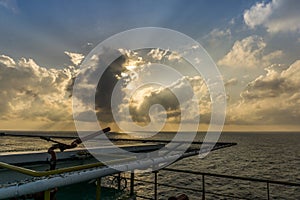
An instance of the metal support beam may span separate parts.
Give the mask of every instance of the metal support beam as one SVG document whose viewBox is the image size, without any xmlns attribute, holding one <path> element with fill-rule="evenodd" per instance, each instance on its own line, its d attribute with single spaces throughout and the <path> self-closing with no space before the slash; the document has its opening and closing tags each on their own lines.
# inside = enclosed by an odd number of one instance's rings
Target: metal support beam
<svg viewBox="0 0 300 200">
<path fill-rule="evenodd" d="M 267 199 L 270 200 L 270 193 L 269 186 L 269 182 L 267 182 Z"/>
<path fill-rule="evenodd" d="M 134 194 L 134 171 L 131 171 L 130 180 L 130 196 L 133 196 Z"/>
<path fill-rule="evenodd" d="M 50 200 L 51 195 L 50 197 L 50 191 L 52 190 L 47 190 L 45 191 L 44 192 L 44 200 Z"/>
<path fill-rule="evenodd" d="M 96 200 L 100 200 L 101 196 L 101 178 L 97 178 L 97 179 L 96 183 L 97 181 L 96 194 Z"/>
<path fill-rule="evenodd" d="M 203 173 L 202 178 L 202 200 L 205 200 L 205 177 Z"/>
<path fill-rule="evenodd" d="M 154 179 L 154 200 L 157 200 L 158 194 L 157 189 L 158 191 L 158 182 L 157 177 L 158 171 L 154 171 L 154 176 L 155 174 Z"/>
<path fill-rule="evenodd" d="M 121 188 L 121 173 L 118 173 L 117 180 L 117 185 L 118 183 L 117 187 L 120 192 Z"/>
</svg>

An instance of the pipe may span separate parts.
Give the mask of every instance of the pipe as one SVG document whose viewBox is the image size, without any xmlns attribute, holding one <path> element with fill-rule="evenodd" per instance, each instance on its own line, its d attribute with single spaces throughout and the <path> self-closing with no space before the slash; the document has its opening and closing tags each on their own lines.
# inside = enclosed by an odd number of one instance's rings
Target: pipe
<svg viewBox="0 0 300 200">
<path fill-rule="evenodd" d="M 47 171 L 37 171 L 21 167 L 5 163 L 1 162 L 0 163 L 0 167 L 12 170 L 13 171 L 19 172 L 23 174 L 35 177 L 40 177 L 53 175 L 60 174 L 64 173 L 77 171 L 97 167 L 105 166 L 105 164 L 100 162 L 87 164 L 83 165 L 74 166 L 70 167 Z M 107 162 L 107 164 L 116 164 L 122 162 L 126 162 L 130 161 L 135 160 L 137 159 L 133 157 L 129 157 L 129 158 L 114 160 Z"/>
<path fill-rule="evenodd" d="M 88 173 L 88 171 L 80 173 L 74 173 L 63 176 L 50 177 L 45 179 L 38 180 L 33 182 L 25 183 L 21 185 L 12 186 L 0 189 L 0 199 L 6 199 L 20 196 L 24 195 L 31 194 L 43 191 L 46 191 L 52 188 L 60 187 L 73 184 L 90 180 L 95 178 L 96 177 L 101 177 L 114 173 L 115 171 L 114 169 L 106 168 L 101 168 L 101 171 L 97 170 L 97 171 L 93 173 L 90 170 Z"/>
<path fill-rule="evenodd" d="M 131 171 L 137 169 L 146 169 L 153 166 L 170 161 L 174 161 L 180 157 L 180 155 L 169 155 L 171 156 L 158 157 L 149 159 L 134 161 L 124 164 L 116 164 L 112 165 L 112 168 L 105 167 L 92 169 L 88 170 L 88 169 L 80 171 L 74 172 L 74 171 L 67 173 L 59 174 L 59 176 L 47 177 L 40 180 L 36 180 L 33 182 L 24 183 L 20 185 L 16 185 L 0 188 L 0 199 L 6 199 L 39 192 L 48 190 L 52 188 L 65 186 L 86 181 L 105 176 L 117 173 L 120 171 Z"/>
</svg>

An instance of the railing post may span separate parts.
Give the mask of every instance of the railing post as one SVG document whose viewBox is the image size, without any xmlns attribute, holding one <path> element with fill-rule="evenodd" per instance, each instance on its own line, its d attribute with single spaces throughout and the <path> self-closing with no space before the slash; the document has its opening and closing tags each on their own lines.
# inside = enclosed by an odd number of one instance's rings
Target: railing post
<svg viewBox="0 0 300 200">
<path fill-rule="evenodd" d="M 154 179 L 154 200 L 157 200 L 158 195 L 157 194 L 157 183 L 158 185 L 157 181 L 158 183 L 157 176 L 158 171 L 154 171 L 154 176 L 155 174 Z"/>
<path fill-rule="evenodd" d="M 121 173 L 118 173 L 117 180 L 118 182 L 117 185 L 118 183 L 117 187 L 120 192 L 121 188 Z"/>
<path fill-rule="evenodd" d="M 134 171 L 131 171 L 130 178 L 130 196 L 133 196 L 134 194 Z"/>
<path fill-rule="evenodd" d="M 100 200 L 101 196 L 101 178 L 97 178 L 96 183 L 97 183 L 96 190 L 96 200 Z"/>
<path fill-rule="evenodd" d="M 50 190 L 51 192 L 50 188 L 49 190 L 44 191 L 44 200 L 50 200 L 51 196 L 50 195 Z"/>
<path fill-rule="evenodd" d="M 205 181 L 204 174 L 202 174 L 202 200 L 205 200 Z"/>
<path fill-rule="evenodd" d="M 270 193 L 269 186 L 269 182 L 267 182 L 267 199 L 270 200 Z"/>
</svg>

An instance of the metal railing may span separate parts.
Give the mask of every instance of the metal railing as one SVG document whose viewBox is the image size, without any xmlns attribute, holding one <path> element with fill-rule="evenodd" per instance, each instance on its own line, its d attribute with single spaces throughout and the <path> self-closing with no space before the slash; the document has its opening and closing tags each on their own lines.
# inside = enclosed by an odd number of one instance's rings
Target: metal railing
<svg viewBox="0 0 300 200">
<path fill-rule="evenodd" d="M 202 199 L 205 200 L 205 177 L 207 176 L 221 178 L 239 180 L 248 181 L 252 182 L 256 182 L 265 183 L 266 185 L 267 190 L 266 193 L 267 199 L 270 200 L 270 184 L 277 185 L 289 186 L 296 187 L 300 187 L 300 183 L 296 183 L 281 181 L 272 180 L 264 179 L 252 178 L 248 177 L 244 177 L 229 175 L 218 174 L 210 173 L 199 172 L 195 171 L 187 170 L 174 169 L 170 168 L 165 168 L 161 170 L 172 172 L 187 173 L 189 174 L 200 175 L 202 176 Z"/>
<path fill-rule="evenodd" d="M 231 195 L 232 194 L 223 194 L 210 191 L 206 191 L 206 177 L 212 177 L 228 179 L 234 180 L 247 181 L 257 183 L 262 183 L 266 184 L 266 199 L 270 200 L 271 198 L 270 185 L 277 185 L 295 187 L 300 187 L 300 183 L 296 183 L 281 181 L 253 178 L 228 175 L 211 173 L 200 172 L 189 170 L 185 170 L 169 168 L 164 168 L 160 170 L 162 171 L 166 171 L 170 172 L 183 173 L 197 175 L 201 176 L 202 187 L 201 189 L 184 186 L 173 185 L 164 183 L 159 183 L 158 180 L 158 175 L 157 177 L 158 171 L 154 172 L 154 181 L 150 181 L 139 179 L 135 179 L 136 182 L 141 182 L 151 184 L 155 185 L 154 186 L 154 194 L 153 198 L 139 195 L 136 196 L 143 199 L 152 199 L 157 200 L 158 198 L 158 186 L 162 186 L 171 188 L 180 189 L 186 191 L 201 192 L 202 194 L 202 200 L 205 200 L 207 194 L 218 196 L 226 197 L 232 199 L 247 199 L 247 197 Z"/>
</svg>

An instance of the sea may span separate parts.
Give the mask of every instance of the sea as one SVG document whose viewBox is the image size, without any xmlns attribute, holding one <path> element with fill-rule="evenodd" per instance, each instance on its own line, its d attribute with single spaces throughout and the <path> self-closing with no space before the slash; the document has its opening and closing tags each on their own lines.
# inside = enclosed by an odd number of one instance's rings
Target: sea
<svg viewBox="0 0 300 200">
<path fill-rule="evenodd" d="M 219 142 L 234 142 L 238 145 L 210 152 L 206 157 L 202 158 L 195 156 L 178 161 L 168 167 L 170 168 L 218 174 L 280 181 L 300 183 L 300 133 L 296 132 L 223 132 L 219 138 Z M 267 187 L 266 183 L 253 182 L 206 176 L 205 179 L 205 195 L 206 199 L 267 199 Z M 186 194 L 191 199 L 202 199 L 202 176 L 193 174 L 166 171 L 162 170 L 158 172 L 158 199 L 167 199 L 171 196 L 177 196 L 181 194 Z M 52 144 L 39 138 L 19 137 L 10 137 L 0 137 L 0 152 L 45 150 Z M 271 184 L 269 185 L 270 199 L 300 199 L 300 187 Z M 154 182 L 154 173 L 148 172 L 138 174 L 134 177 L 145 182 L 136 181 L 135 190 L 139 196 L 153 198 L 154 194 L 154 184 L 149 182 Z M 65 132 L 9 132 L 11 133 L 55 135 L 74 135 L 77 133 Z M 154 139 L 172 139 L 176 133 L 170 132 L 163 132 L 154 136 Z M 110 137 L 117 138 L 127 138 L 127 134 L 112 133 Z M 199 132 L 194 141 L 201 141 L 206 133 Z M 181 189 L 170 187 L 165 185 L 173 185 L 181 187 Z"/>
</svg>

